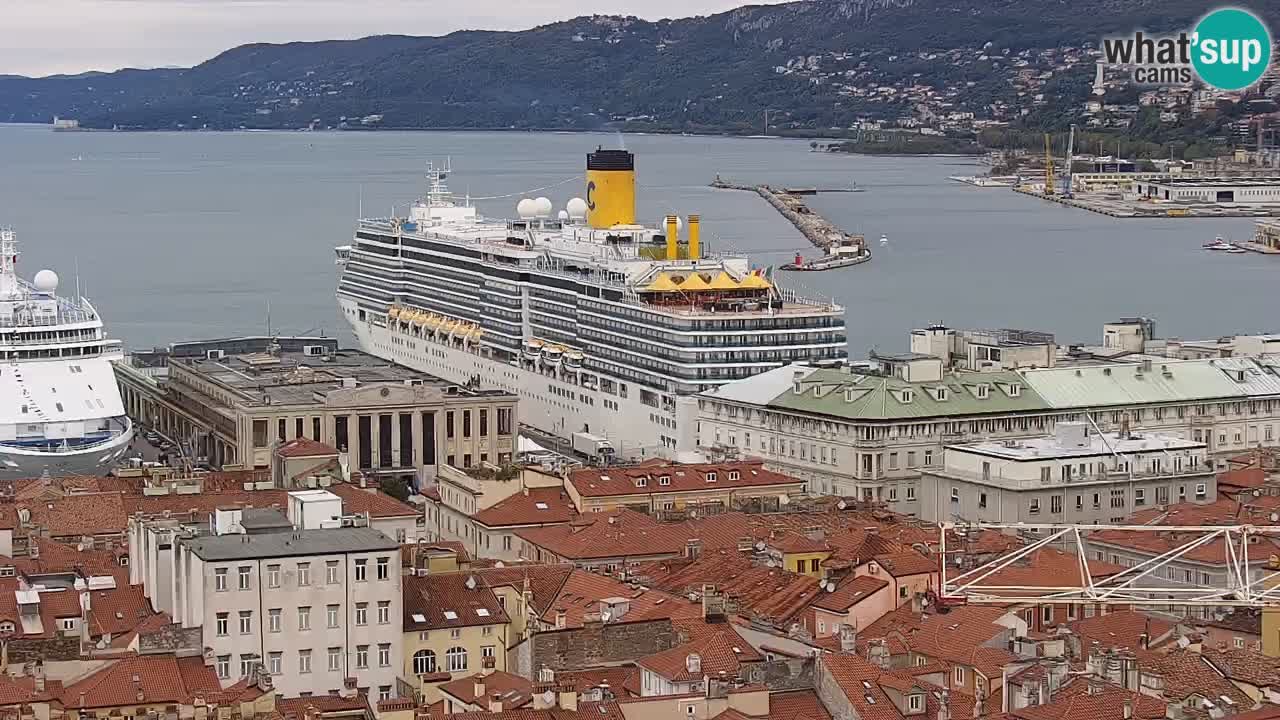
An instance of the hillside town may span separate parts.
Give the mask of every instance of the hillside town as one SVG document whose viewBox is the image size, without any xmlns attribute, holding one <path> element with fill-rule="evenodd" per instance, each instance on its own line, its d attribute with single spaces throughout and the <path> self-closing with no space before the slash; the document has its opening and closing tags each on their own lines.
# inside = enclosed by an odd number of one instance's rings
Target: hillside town
<svg viewBox="0 0 1280 720">
<path fill-rule="evenodd" d="M 1028 720 L 1280 717 L 1280 616 L 1273 613 L 1280 543 L 1280 336 L 1232 336 L 1203 341 L 1160 339 L 1148 318 L 1108 322 L 1099 343 L 1061 346 L 1047 333 L 926 328 L 910 332 L 911 353 L 834 366 L 790 365 L 708 391 L 700 398 L 700 459 L 641 459 L 556 453 L 517 432 L 515 396 L 453 385 L 337 346 L 324 369 L 307 370 L 285 340 L 243 338 L 130 356 L 116 367 L 127 410 L 144 426 L 139 457 L 103 476 L 39 477 L 0 481 L 0 623 L 5 711 L 14 717 L 555 720 L 992 718 Z"/>
</svg>

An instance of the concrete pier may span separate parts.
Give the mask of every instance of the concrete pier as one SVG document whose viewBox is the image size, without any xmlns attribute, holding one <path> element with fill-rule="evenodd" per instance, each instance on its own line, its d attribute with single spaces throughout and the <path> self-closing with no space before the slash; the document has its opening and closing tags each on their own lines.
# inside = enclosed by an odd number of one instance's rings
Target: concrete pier
<svg viewBox="0 0 1280 720">
<path fill-rule="evenodd" d="M 727 182 L 718 177 L 710 185 L 715 188 L 749 191 L 755 192 L 763 198 L 794 226 L 812 245 L 826 252 L 849 241 L 858 246 L 865 247 L 865 238 L 860 235 L 850 234 L 839 228 L 822 216 L 812 211 L 798 195 L 766 185 L 743 185 Z"/>
</svg>

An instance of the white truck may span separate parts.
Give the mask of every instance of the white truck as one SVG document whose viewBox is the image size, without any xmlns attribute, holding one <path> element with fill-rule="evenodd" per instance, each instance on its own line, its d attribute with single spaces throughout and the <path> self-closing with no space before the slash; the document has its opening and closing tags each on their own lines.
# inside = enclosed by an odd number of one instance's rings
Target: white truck
<svg viewBox="0 0 1280 720">
<path fill-rule="evenodd" d="M 572 436 L 572 446 L 574 451 L 596 460 L 605 459 L 613 455 L 614 449 L 609 440 L 603 437 L 584 432 L 574 432 Z"/>
</svg>

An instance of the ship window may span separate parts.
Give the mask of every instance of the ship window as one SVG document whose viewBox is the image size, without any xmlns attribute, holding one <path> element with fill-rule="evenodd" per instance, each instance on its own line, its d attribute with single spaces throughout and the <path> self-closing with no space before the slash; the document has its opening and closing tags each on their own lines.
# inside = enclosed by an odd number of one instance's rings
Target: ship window
<svg viewBox="0 0 1280 720">
<path fill-rule="evenodd" d="M 55 404 L 57 411 L 61 412 L 65 411 L 61 402 L 56 402 Z"/>
<path fill-rule="evenodd" d="M 28 413 L 28 406 L 24 404 L 24 405 L 21 406 L 21 412 L 24 414 Z"/>
</svg>

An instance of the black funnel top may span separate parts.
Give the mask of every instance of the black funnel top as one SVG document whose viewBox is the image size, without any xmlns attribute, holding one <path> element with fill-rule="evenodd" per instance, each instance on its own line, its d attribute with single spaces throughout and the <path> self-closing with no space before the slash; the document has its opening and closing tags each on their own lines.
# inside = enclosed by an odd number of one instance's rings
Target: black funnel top
<svg viewBox="0 0 1280 720">
<path fill-rule="evenodd" d="M 587 155 L 587 170 L 615 171 L 634 171 L 634 155 L 627 150 L 606 150 L 599 147 L 596 151 Z"/>
</svg>

